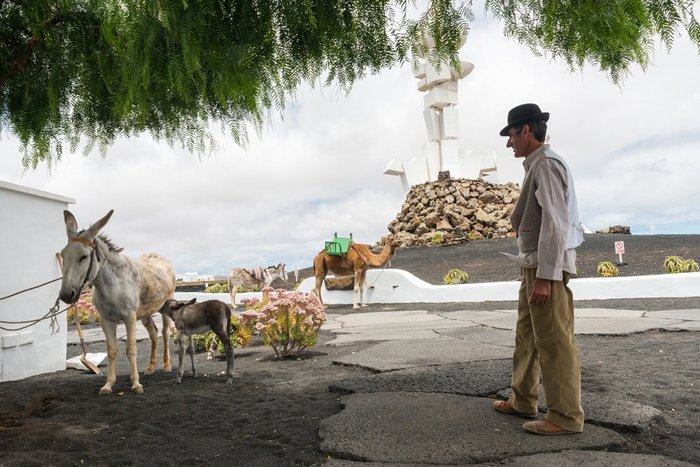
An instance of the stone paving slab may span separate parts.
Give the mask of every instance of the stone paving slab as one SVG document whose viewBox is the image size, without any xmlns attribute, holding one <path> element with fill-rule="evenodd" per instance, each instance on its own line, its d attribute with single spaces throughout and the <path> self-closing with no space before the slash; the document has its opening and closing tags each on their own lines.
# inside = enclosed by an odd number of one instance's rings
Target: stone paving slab
<svg viewBox="0 0 700 467">
<path fill-rule="evenodd" d="M 590 334 L 601 335 L 624 335 L 634 333 L 643 332 L 654 329 L 659 329 L 682 323 L 680 320 L 647 318 L 607 318 L 603 319 L 597 318 L 576 318 L 574 322 L 575 332 L 578 335 Z"/>
<path fill-rule="evenodd" d="M 574 312 L 575 318 L 643 318 L 645 313 L 644 311 L 638 310 L 610 309 L 592 308 L 575 308 Z"/>
<path fill-rule="evenodd" d="M 700 309 L 687 309 L 683 310 L 671 310 L 649 311 L 645 312 L 645 317 L 655 318 L 659 318 L 674 319 L 700 322 Z"/>
<path fill-rule="evenodd" d="M 600 451 L 567 450 L 560 452 L 547 453 L 516 457 L 500 461 L 475 464 L 469 465 L 480 466 L 546 467 L 577 466 L 618 467 L 690 467 L 694 465 L 659 455 L 610 452 Z M 329 467 L 424 467 L 424 464 L 404 463 L 400 464 L 394 463 L 365 462 L 333 459 L 323 464 Z"/>
<path fill-rule="evenodd" d="M 636 432 L 648 430 L 653 425 L 664 421 L 663 413 L 654 407 L 629 401 L 621 400 L 584 392 L 581 397 L 581 403 L 584 408 L 586 420 L 591 421 L 606 427 Z M 542 407 L 543 411 L 547 409 Z"/>
<path fill-rule="evenodd" d="M 662 423 L 665 419 L 662 412 L 654 407 L 634 402 L 622 400 L 605 395 L 583 391 L 581 397 L 581 403 L 585 413 L 585 418 L 587 423 L 591 422 L 606 427 L 633 432 L 639 432 L 648 430 L 655 424 Z M 538 412 L 546 413 L 547 407 L 543 391 L 540 391 L 538 403 Z M 501 399 L 508 399 L 512 393 L 509 386 L 496 392 L 497 397 Z"/>
<path fill-rule="evenodd" d="M 456 364 L 410 368 L 345 380 L 332 385 L 330 389 L 342 393 L 401 392 L 445 393 L 483 397 L 494 395 L 506 400 L 510 395 L 510 390 L 512 363 L 510 359 L 469 362 Z M 662 422 L 664 418 L 661 411 L 651 406 L 618 399 L 605 395 L 583 392 L 582 402 L 586 415 L 586 420 L 602 426 L 636 432 L 647 430 L 653 425 Z M 543 393 L 540 393 L 539 411 L 545 413 L 547 409 Z"/>
<path fill-rule="evenodd" d="M 412 321 L 404 324 L 400 323 L 390 323 L 352 327 L 333 330 L 337 338 L 326 343 L 326 345 L 338 345 L 346 343 L 361 341 L 409 340 L 418 339 L 436 339 L 440 337 L 438 331 L 451 328 L 462 328 L 476 325 L 472 323 L 455 321 L 442 319 L 418 322 Z"/>
<path fill-rule="evenodd" d="M 682 322 L 662 328 L 669 331 L 700 331 L 700 321 L 682 321 Z"/>
<path fill-rule="evenodd" d="M 497 466 L 530 467 L 535 466 L 542 467 L 579 466 L 614 467 L 688 467 L 693 465 L 688 463 L 658 455 L 626 453 L 595 451 L 568 450 L 563 452 L 538 454 L 517 457 L 504 461 L 499 461 Z M 497 464 L 478 464 L 484 466 Z"/>
<path fill-rule="evenodd" d="M 368 313 L 353 313 L 336 317 L 336 320 L 342 322 L 344 326 L 349 327 L 379 325 L 392 323 L 394 324 L 399 323 L 404 324 L 416 322 L 438 321 L 442 319 L 438 315 L 430 314 L 425 310 L 409 310 L 405 311 L 374 312 Z"/>
<path fill-rule="evenodd" d="M 425 367 L 419 367 L 393 371 L 340 381 L 330 387 L 331 390 L 343 393 L 397 392 L 417 392 L 444 393 L 484 397 L 495 394 L 511 384 L 512 363 L 510 359 L 494 360 Z"/>
<path fill-rule="evenodd" d="M 586 426 L 584 434 L 548 437 L 531 435 L 522 429 L 523 419 L 499 413 L 493 410 L 489 399 L 449 394 L 417 393 L 393 393 L 352 394 L 341 398 L 345 408 L 339 413 L 322 421 L 320 425 L 321 449 L 333 456 L 372 462 L 430 464 L 461 464 L 494 461 L 523 455 L 566 450 L 605 449 L 625 445 L 625 438 L 609 429 L 592 425 Z"/>
<path fill-rule="evenodd" d="M 333 363 L 358 366 L 380 372 L 420 366 L 440 365 L 454 363 L 462 363 L 468 361 L 476 361 L 512 358 L 512 348 L 478 342 L 469 342 L 448 337 L 442 337 L 435 339 L 426 339 L 406 341 L 398 340 L 382 342 L 355 353 L 337 358 Z"/>
<path fill-rule="evenodd" d="M 476 326 L 454 328 L 452 329 L 440 329 L 436 332 L 442 336 L 460 339 L 470 342 L 480 342 L 488 344 L 508 347 L 513 349 L 515 341 L 515 334 L 513 331 L 490 328 L 485 326 L 475 325 Z"/>
</svg>

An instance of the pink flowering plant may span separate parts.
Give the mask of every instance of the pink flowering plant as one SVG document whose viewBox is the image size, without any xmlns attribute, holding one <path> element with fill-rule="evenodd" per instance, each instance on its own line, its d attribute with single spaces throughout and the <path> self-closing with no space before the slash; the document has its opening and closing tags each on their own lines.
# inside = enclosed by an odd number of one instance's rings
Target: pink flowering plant
<svg viewBox="0 0 700 467">
<path fill-rule="evenodd" d="M 81 325 L 87 324 L 91 321 L 99 323 L 100 319 L 99 313 L 94 305 L 92 301 L 92 291 L 88 289 L 82 292 L 78 300 L 74 305 L 67 309 L 67 320 L 69 324 L 74 324 L 76 321 L 76 316 Z"/>
<path fill-rule="evenodd" d="M 319 331 L 326 320 L 325 310 L 315 295 L 296 291 L 287 291 L 283 289 L 274 290 L 270 287 L 263 289 L 263 300 L 254 299 L 242 301 L 246 308 L 239 317 L 242 326 L 249 326 L 254 322 L 254 327 L 261 337 L 264 344 L 272 346 L 278 359 L 296 356 L 300 352 L 316 344 Z"/>
</svg>

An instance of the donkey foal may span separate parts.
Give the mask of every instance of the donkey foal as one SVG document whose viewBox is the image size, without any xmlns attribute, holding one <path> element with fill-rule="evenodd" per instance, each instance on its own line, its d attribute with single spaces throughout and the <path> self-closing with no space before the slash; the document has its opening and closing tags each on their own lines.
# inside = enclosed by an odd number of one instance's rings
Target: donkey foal
<svg viewBox="0 0 700 467">
<path fill-rule="evenodd" d="M 218 300 L 211 300 L 195 304 L 196 298 L 189 301 L 179 301 L 172 299 L 166 300 L 160 310 L 162 314 L 173 320 L 178 331 L 179 359 L 177 382 L 181 382 L 184 371 L 185 335 L 188 337 L 188 343 L 187 352 L 190 356 L 193 376 L 198 377 L 195 365 L 193 335 L 213 331 L 225 346 L 227 364 L 226 377 L 226 383 L 231 384 L 233 380 L 234 350 L 229 337 L 231 330 L 231 311 L 228 305 Z"/>
</svg>

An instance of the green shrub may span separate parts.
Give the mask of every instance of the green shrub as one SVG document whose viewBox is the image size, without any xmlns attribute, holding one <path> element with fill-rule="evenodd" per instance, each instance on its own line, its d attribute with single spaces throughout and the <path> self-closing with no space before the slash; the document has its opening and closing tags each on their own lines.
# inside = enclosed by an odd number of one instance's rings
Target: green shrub
<svg viewBox="0 0 700 467">
<path fill-rule="evenodd" d="M 216 283 L 218 284 L 213 284 L 208 287 L 203 291 L 206 293 L 227 293 L 229 292 L 229 288 L 227 283 L 222 284 L 220 283 Z"/>
<path fill-rule="evenodd" d="M 619 270 L 613 263 L 608 261 L 604 261 L 599 263 L 597 267 L 597 272 L 599 276 L 604 277 L 613 277 L 619 275 Z"/>
<path fill-rule="evenodd" d="M 432 238 L 431 241 L 432 244 L 436 245 L 444 243 L 444 239 L 442 234 L 440 233 L 435 233 Z"/>
<path fill-rule="evenodd" d="M 689 260 L 686 260 L 685 268 L 685 272 L 700 272 L 700 266 L 696 261 L 692 259 L 687 259 Z"/>
<path fill-rule="evenodd" d="M 451 269 L 443 278 L 443 282 L 448 285 L 460 284 L 464 284 L 468 282 L 469 276 L 467 272 L 457 269 Z"/>
<path fill-rule="evenodd" d="M 692 259 L 687 260 L 679 256 L 669 256 L 665 258 L 664 264 L 664 268 L 667 273 L 700 272 L 700 267 L 696 261 Z"/>
</svg>

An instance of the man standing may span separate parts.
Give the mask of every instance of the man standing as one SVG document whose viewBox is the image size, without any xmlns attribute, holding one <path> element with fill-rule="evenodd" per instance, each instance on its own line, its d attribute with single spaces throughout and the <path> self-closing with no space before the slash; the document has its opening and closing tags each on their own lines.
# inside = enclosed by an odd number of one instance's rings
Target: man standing
<svg viewBox="0 0 700 467">
<path fill-rule="evenodd" d="M 523 428 L 530 432 L 543 435 L 573 434 L 583 432 L 584 416 L 580 401 L 581 372 L 574 331 L 573 295 L 567 284 L 571 274 L 575 274 L 576 247 L 584 240 L 579 220 L 572 177 L 567 164 L 544 143 L 549 115 L 534 104 L 523 104 L 512 109 L 508 114 L 508 124 L 499 134 L 508 137 L 507 148 L 513 148 L 515 158 L 524 157 L 525 176 L 520 196 L 511 216 L 511 223 L 517 235 L 518 255 L 512 257 L 522 268 L 515 347 L 513 358 L 512 395 L 508 401 L 495 401 L 494 408 L 500 412 L 536 419 L 540 379 L 543 387 L 548 410 L 544 418 L 524 423 Z"/>
</svg>

